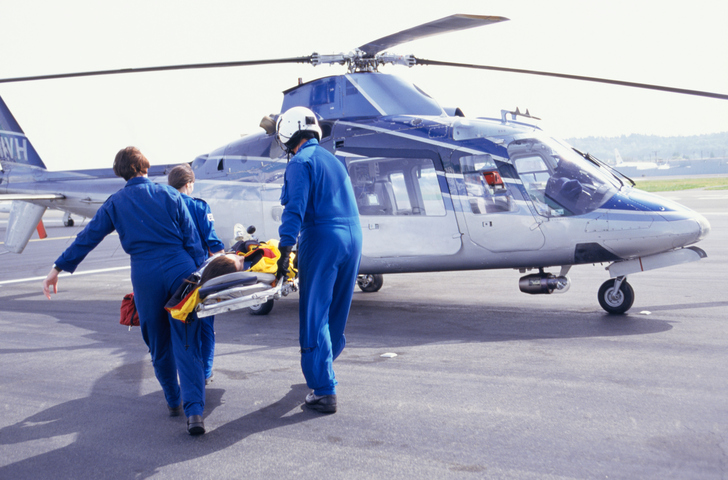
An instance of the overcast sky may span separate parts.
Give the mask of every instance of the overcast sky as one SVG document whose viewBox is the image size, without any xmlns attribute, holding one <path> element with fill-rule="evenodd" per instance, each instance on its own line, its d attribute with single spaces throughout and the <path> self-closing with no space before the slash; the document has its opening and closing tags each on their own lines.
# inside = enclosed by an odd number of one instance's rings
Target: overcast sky
<svg viewBox="0 0 728 480">
<path fill-rule="evenodd" d="M 346 52 L 383 36 L 455 13 L 505 16 L 511 21 L 416 41 L 393 48 L 392 52 L 430 59 L 595 76 L 728 94 L 728 0 L 634 0 L 382 1 L 307 2 L 280 0 L 270 2 L 220 1 L 148 1 L 27 0 L 4 2 L 0 32 L 1 57 L 0 78 L 78 71 L 305 56 L 310 54 Z M 187 162 L 247 133 L 255 133 L 263 115 L 279 112 L 283 91 L 298 82 L 345 72 L 343 67 L 298 64 L 96 77 L 0 85 L 0 93 L 51 170 L 110 167 L 117 150 L 128 145 L 138 145 L 154 164 Z M 460 107 L 467 116 L 499 116 L 500 109 L 528 108 L 547 132 L 560 138 L 633 134 L 690 135 L 728 131 L 728 101 L 506 73 L 423 66 L 411 68 L 388 66 L 381 70 L 408 78 L 446 107 Z"/>
</svg>

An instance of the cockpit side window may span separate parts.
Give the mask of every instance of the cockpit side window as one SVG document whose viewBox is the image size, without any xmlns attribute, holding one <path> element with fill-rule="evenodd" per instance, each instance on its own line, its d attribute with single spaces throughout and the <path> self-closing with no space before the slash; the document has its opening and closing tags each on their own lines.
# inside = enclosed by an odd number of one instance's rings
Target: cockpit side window
<svg viewBox="0 0 728 480">
<path fill-rule="evenodd" d="M 552 216 L 545 197 L 546 186 L 551 176 L 551 171 L 547 166 L 544 158 L 538 155 L 529 155 L 513 159 L 513 163 L 520 177 L 529 197 L 536 207 L 539 214 L 546 216 Z"/>
<path fill-rule="evenodd" d="M 616 191 L 613 184 L 600 173 L 596 168 L 574 152 L 554 141 L 535 139 L 513 141 L 508 148 L 509 156 L 522 182 L 528 196 L 540 215 L 550 217 L 583 214 L 594 210 L 606 202 Z"/>
</svg>

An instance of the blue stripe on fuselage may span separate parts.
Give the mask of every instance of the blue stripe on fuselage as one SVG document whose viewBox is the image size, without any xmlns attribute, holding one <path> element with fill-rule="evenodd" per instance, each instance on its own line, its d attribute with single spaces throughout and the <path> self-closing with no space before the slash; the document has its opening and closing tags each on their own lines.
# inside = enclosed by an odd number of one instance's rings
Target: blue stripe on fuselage
<svg viewBox="0 0 728 480">
<path fill-rule="evenodd" d="M 681 220 L 693 217 L 694 212 L 690 209 L 668 199 L 646 192 L 636 189 L 632 189 L 628 191 L 621 191 L 616 194 L 600 207 L 600 210 L 620 211 L 631 211 L 652 212 L 660 214 L 664 219 L 670 221 Z"/>
</svg>

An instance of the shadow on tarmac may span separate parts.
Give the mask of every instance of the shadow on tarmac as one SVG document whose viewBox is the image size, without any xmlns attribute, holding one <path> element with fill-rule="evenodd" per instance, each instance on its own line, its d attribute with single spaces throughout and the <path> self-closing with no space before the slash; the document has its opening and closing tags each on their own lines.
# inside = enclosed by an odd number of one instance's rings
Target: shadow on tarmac
<svg viewBox="0 0 728 480">
<path fill-rule="evenodd" d="M 0 468 L 0 477 L 9 479 L 36 478 L 76 479 L 81 478 L 107 478 L 134 479 L 151 477 L 166 465 L 182 463 L 223 450 L 251 435 L 313 419 L 320 415 L 305 409 L 300 409 L 301 400 L 309 390 L 304 384 L 293 385 L 283 398 L 271 404 L 218 427 L 203 436 L 192 438 L 185 432 L 185 416 L 170 418 L 162 405 L 159 391 L 136 397 L 120 398 L 112 393 L 119 388 L 119 375 L 125 378 L 136 377 L 138 389 L 147 361 L 123 365 L 103 376 L 95 383 L 89 396 L 63 403 L 42 411 L 15 424 L 0 429 L 0 445 L 18 444 L 35 440 L 57 438 L 56 443 L 71 442 L 66 445 Z M 222 404 L 225 389 L 207 388 L 206 415 Z M 190 448 L 190 441 L 194 442 L 194 448 Z"/>
<path fill-rule="evenodd" d="M 106 357 L 121 355 L 122 365 L 110 371 L 95 381 L 89 395 L 59 404 L 0 429 L 0 445 L 11 445 L 40 440 L 52 450 L 0 467 L 0 479 L 40 478 L 74 479 L 83 478 L 148 478 L 166 465 L 182 463 L 223 450 L 251 435 L 317 418 L 320 414 L 301 408 L 303 398 L 310 391 L 305 384 L 294 384 L 281 399 L 237 419 L 217 427 L 203 436 L 192 438 L 186 432 L 184 416 L 169 418 L 161 390 L 157 384 L 152 393 L 142 394 L 142 383 L 154 377 L 148 353 L 140 354 L 143 343 L 138 329 L 125 336 L 126 328 L 118 324 L 119 302 L 90 300 L 74 301 L 39 299 L 36 293 L 4 296 L 1 309 L 3 313 L 20 312 L 53 317 L 57 322 L 84 330 L 76 338 L 91 341 L 84 345 L 49 347 L 47 338 L 36 348 L 0 349 L 0 354 L 6 359 L 17 353 L 31 353 L 103 350 Z M 207 387 L 205 417 L 224 403 L 225 389 Z M 64 382 L 78 381 L 80 375 L 73 371 Z M 34 326 L 20 317 L 16 327 Z"/>
<path fill-rule="evenodd" d="M 374 343 L 370 346 L 382 346 L 399 347 L 449 341 L 461 341 L 470 343 L 546 339 L 559 339 L 653 334 L 671 330 L 672 326 L 668 321 L 635 313 L 624 315 L 609 315 L 602 311 L 584 312 L 545 310 L 526 310 L 514 307 L 489 308 L 483 305 L 427 305 L 367 303 L 360 303 L 353 308 L 347 326 L 347 339 L 351 338 L 359 346 L 368 339 Z M 387 313 L 382 314 L 384 307 Z"/>
</svg>

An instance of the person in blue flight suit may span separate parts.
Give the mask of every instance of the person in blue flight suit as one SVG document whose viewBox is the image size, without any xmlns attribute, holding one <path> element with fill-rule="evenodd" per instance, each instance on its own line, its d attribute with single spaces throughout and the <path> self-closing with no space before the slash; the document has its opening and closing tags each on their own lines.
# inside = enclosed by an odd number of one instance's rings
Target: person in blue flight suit
<svg viewBox="0 0 728 480">
<path fill-rule="evenodd" d="M 170 416 L 179 416 L 183 407 L 187 420 L 187 430 L 192 435 L 204 434 L 205 430 L 202 416 L 205 402 L 205 387 L 200 342 L 200 322 L 185 323 L 171 318 L 164 309 L 165 304 L 179 286 L 205 259 L 198 233 L 180 194 L 170 187 L 153 183 L 146 176 L 150 163 L 136 147 L 128 147 L 117 152 L 114 162 L 114 173 L 127 181 L 125 187 L 110 196 L 100 208 L 90 222 L 56 261 L 43 283 L 44 294 L 50 299 L 51 288 L 57 294 L 58 275 L 60 271 L 73 272 L 90 251 L 116 229 L 121 245 L 131 260 L 131 278 L 143 339 L 149 348 L 155 373 L 165 395 Z"/>
<path fill-rule="evenodd" d="M 191 197 L 194 187 L 195 177 L 194 172 L 189 164 L 182 164 L 174 167 L 168 174 L 168 184 L 180 192 L 197 228 L 198 233 L 202 243 L 202 247 L 205 252 L 214 255 L 224 253 L 224 245 L 217 235 L 214 226 L 214 218 L 209 205 L 204 200 Z M 206 386 L 214 380 L 213 368 L 213 364 L 215 344 L 214 316 L 209 316 L 202 320 L 201 328 L 202 354 Z"/>
<path fill-rule="evenodd" d="M 308 386 L 313 390 L 305 399 L 305 406 L 324 413 L 333 413 L 337 411 L 336 381 L 332 364 L 346 346 L 344 333 L 359 267 L 362 245 L 362 233 L 353 188 L 345 167 L 337 158 L 319 145 L 321 131 L 313 111 L 303 107 L 293 107 L 279 117 L 277 123 L 277 138 L 293 156 L 287 165 L 281 199 L 283 207 L 282 224 L 279 229 L 281 258 L 278 263 L 278 279 L 287 273 L 290 253 L 300 234 L 297 256 L 299 275 L 299 336 L 302 370 Z"/>
</svg>

